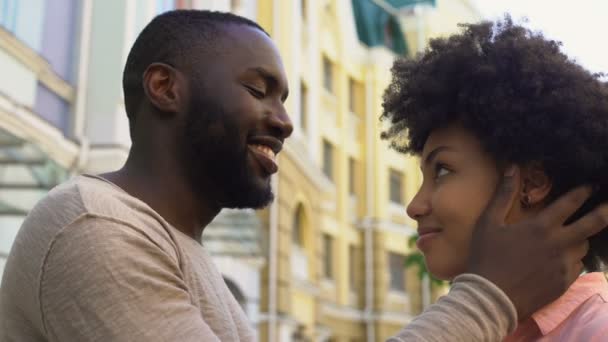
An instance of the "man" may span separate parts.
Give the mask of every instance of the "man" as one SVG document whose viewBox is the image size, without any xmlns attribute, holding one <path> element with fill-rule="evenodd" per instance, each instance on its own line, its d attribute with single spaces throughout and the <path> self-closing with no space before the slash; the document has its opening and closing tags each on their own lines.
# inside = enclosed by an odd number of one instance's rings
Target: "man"
<svg viewBox="0 0 608 342">
<path fill-rule="evenodd" d="M 56 188 L 32 210 L 21 229 L 8 259 L 0 293 L 0 335 L 3 341 L 248 341 L 255 340 L 249 323 L 204 249 L 198 244 L 204 228 L 222 208 L 262 208 L 273 199 L 269 178 L 278 170 L 274 159 L 293 129 L 283 104 L 288 94 L 286 77 L 279 54 L 266 32 L 254 22 L 229 14 L 200 11 L 173 11 L 156 17 L 139 35 L 127 59 L 123 81 L 126 109 L 130 122 L 133 146 L 123 169 L 99 176 L 80 176 Z M 572 281 L 580 257 L 550 253 L 560 236 L 585 249 L 585 238 L 600 228 L 588 221 L 576 234 L 549 234 L 550 228 L 561 225 L 555 210 L 574 210 L 589 194 L 579 189 L 560 202 L 561 207 L 547 212 L 542 218 L 498 231 L 502 209 L 514 194 L 508 174 L 487 213 L 478 225 L 474 246 L 477 263 L 469 265 L 471 273 L 456 280 L 452 291 L 443 302 L 436 304 L 395 339 L 399 341 L 433 340 L 452 328 L 456 340 L 495 340 L 514 328 L 518 312 L 521 318 L 560 295 Z M 522 229 L 535 229 L 540 233 L 516 251 L 508 247 Z M 552 281 L 556 286 L 548 293 L 535 291 L 535 281 Z M 455 326 L 454 319 L 445 315 L 467 321 L 467 332 Z M 530 262 L 520 265 L 529 256 Z"/>
</svg>

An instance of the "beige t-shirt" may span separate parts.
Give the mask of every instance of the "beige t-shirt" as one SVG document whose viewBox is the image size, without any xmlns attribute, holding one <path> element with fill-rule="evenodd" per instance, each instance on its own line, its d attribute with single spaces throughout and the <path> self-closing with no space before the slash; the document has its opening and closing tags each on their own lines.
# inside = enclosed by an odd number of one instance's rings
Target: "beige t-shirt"
<svg viewBox="0 0 608 342">
<path fill-rule="evenodd" d="M 0 290 L 0 341 L 82 341 L 253 341 L 255 337 L 249 321 L 228 289 L 210 257 L 199 243 L 175 229 L 147 205 L 105 180 L 92 176 L 80 176 L 52 190 L 28 215 L 15 241 L 7 262 Z M 513 305 L 500 289 L 481 277 L 464 275 L 455 279 L 451 292 L 414 320 L 391 341 L 499 341 L 516 327 L 516 315 Z"/>
<path fill-rule="evenodd" d="M 26 219 L 15 241 L 7 262 L 1 289 L 1 341 L 247 341 L 253 340 L 253 330 L 246 316 L 230 292 L 206 251 L 199 243 L 174 228 L 147 205 L 108 182 L 91 176 L 81 176 L 52 190 L 32 211 Z"/>
</svg>

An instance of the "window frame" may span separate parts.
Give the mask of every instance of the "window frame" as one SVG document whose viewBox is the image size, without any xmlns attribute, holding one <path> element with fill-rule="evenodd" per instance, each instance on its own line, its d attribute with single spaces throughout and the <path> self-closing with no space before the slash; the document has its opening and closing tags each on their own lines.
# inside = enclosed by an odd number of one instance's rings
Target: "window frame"
<svg viewBox="0 0 608 342">
<path fill-rule="evenodd" d="M 404 204 L 404 180 L 405 176 L 404 176 L 403 172 L 390 168 L 389 171 L 389 200 L 391 203 L 400 204 L 400 205 Z M 398 184 L 394 184 L 394 181 L 398 182 Z M 393 192 L 397 190 L 399 191 L 397 193 Z"/>
</svg>

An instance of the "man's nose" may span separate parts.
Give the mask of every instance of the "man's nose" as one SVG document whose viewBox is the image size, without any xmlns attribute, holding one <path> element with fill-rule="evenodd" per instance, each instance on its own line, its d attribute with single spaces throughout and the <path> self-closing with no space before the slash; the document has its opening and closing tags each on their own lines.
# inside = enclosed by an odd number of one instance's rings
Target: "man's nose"
<svg viewBox="0 0 608 342">
<path fill-rule="evenodd" d="M 276 136 L 280 138 L 280 139 L 284 139 L 288 137 L 292 134 L 294 128 L 292 122 L 283 105 L 281 104 L 274 114 L 269 116 L 269 125 L 273 130 Z"/>
</svg>

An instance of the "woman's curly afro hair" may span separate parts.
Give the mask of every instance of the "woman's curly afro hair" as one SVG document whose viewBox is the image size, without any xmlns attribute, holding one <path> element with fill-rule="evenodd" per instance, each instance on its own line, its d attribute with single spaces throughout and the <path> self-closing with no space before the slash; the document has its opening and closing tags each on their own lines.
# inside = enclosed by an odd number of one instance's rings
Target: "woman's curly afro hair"
<svg viewBox="0 0 608 342">
<path fill-rule="evenodd" d="M 403 59 L 396 61 L 392 69 L 392 81 L 384 95 L 382 120 L 388 120 L 391 124 L 382 134 L 382 138 L 389 140 L 393 148 L 405 153 L 419 155 L 430 133 L 436 129 L 458 122 L 478 138 L 483 148 L 499 164 L 540 165 L 552 182 L 551 199 L 578 185 L 589 184 L 596 186 L 595 194 L 570 220 L 576 219 L 599 203 L 608 201 L 608 85 L 600 81 L 601 74 L 591 74 L 560 51 L 560 44 L 513 22 L 508 15 L 502 21 L 462 25 L 462 32 L 446 38 L 433 39 L 424 53 L 414 59 Z M 595 271 L 608 262 L 608 228 L 590 239 L 590 251 L 583 261 L 588 271 Z"/>
</svg>

